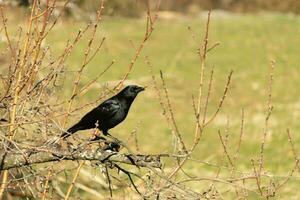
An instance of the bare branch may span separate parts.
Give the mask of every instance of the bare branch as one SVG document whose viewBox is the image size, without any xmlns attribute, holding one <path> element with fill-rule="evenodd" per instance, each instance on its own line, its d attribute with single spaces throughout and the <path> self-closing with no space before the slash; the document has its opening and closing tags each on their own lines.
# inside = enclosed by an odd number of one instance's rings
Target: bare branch
<svg viewBox="0 0 300 200">
<path fill-rule="evenodd" d="M 32 148 L 30 149 L 23 149 L 22 154 L 18 152 L 10 152 L 8 153 L 4 152 L 0 152 L 0 156 L 2 159 L 0 163 L 2 163 L 1 170 L 5 170 L 38 164 L 66 160 L 76 161 L 80 160 L 85 161 L 99 161 L 102 163 L 111 162 L 122 163 L 131 165 L 135 165 L 141 167 L 145 167 L 150 166 L 156 168 L 161 168 L 160 155 L 139 155 L 125 154 L 114 152 L 104 151 L 100 149 L 90 150 L 85 149 L 80 151 L 70 151 L 65 149 L 49 148 Z M 27 155 L 26 159 L 23 154 Z M 7 155 L 4 157 L 5 153 Z"/>
</svg>

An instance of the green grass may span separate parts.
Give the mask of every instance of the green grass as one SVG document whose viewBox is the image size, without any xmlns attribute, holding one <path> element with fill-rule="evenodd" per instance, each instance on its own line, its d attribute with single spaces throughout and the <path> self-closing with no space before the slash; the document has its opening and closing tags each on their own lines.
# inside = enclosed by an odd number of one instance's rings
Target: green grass
<svg viewBox="0 0 300 200">
<path fill-rule="evenodd" d="M 252 172 L 250 158 L 258 158 L 263 131 L 266 106 L 268 81 L 268 72 L 271 59 L 276 61 L 273 89 L 273 100 L 274 110 L 271 116 L 270 129 L 267 139 L 265 157 L 265 168 L 269 173 L 284 177 L 294 166 L 294 161 L 285 129 L 290 128 L 293 136 L 297 151 L 300 152 L 299 142 L 300 120 L 300 65 L 299 49 L 300 39 L 300 16 L 294 16 L 274 14 L 262 15 L 232 15 L 223 18 L 212 14 L 209 41 L 211 45 L 219 41 L 221 45 L 208 54 L 207 69 L 215 68 L 215 74 L 211 101 L 209 105 L 209 114 L 213 113 L 217 106 L 230 70 L 234 70 L 232 82 L 224 106 L 215 121 L 207 128 L 201 142 L 194 153 L 195 158 L 217 164 L 225 165 L 222 147 L 216 131 L 220 130 L 224 133 L 227 117 L 229 121 L 229 152 L 233 155 L 236 149 L 239 133 L 241 109 L 245 108 L 245 132 L 238 161 L 238 170 Z M 144 56 L 149 56 L 157 76 L 160 69 L 164 72 L 177 124 L 186 142 L 191 145 L 194 132 L 194 120 L 191 96 L 196 95 L 199 82 L 200 63 L 196 51 L 203 35 L 205 18 L 179 18 L 172 20 L 159 20 L 153 34 L 135 65 L 129 79 L 140 85 L 151 85 L 148 89 L 138 97 L 130 112 L 129 116 L 124 123 L 111 130 L 112 135 L 126 139 L 129 133 L 137 127 L 137 132 L 140 148 L 143 153 L 158 153 L 171 151 L 172 134 L 163 116 L 151 82 L 149 70 L 145 62 Z M 105 68 L 112 60 L 116 60 L 116 64 L 97 82 L 101 85 L 108 81 L 119 80 L 125 72 L 135 52 L 130 40 L 137 46 L 143 37 L 145 25 L 145 21 L 141 19 L 104 18 L 96 38 L 98 42 L 103 36 L 107 38 L 104 46 L 96 57 L 89 65 L 84 74 L 82 84 L 93 78 Z M 62 52 L 68 38 L 74 37 L 79 29 L 84 27 L 84 23 L 68 21 L 57 25 L 47 39 L 45 45 L 50 44 L 54 55 L 58 55 Z M 74 50 L 67 61 L 68 69 L 78 69 L 81 65 L 88 37 L 85 37 Z M 191 161 L 186 167 L 186 171 L 194 175 L 212 176 L 218 169 Z M 292 178 L 292 182 L 281 190 L 281 195 L 278 199 L 300 196 L 299 190 L 295 189 L 300 186 L 300 178 Z M 76 100 L 77 105 L 97 98 L 101 92 L 99 87 L 94 86 L 88 93 Z M 192 28 L 196 35 L 197 42 L 193 41 L 188 26 Z M 76 121 L 80 117 L 79 113 L 70 121 Z M 220 174 L 228 174 L 230 170 L 224 169 Z M 70 95 L 72 86 L 69 91 L 63 91 L 66 95 Z M 67 84 L 71 84 L 72 77 L 68 77 Z"/>
<path fill-rule="evenodd" d="M 260 141 L 263 136 L 263 132 L 267 95 L 268 71 L 271 59 L 276 61 L 273 90 L 274 111 L 271 117 L 271 131 L 267 138 L 265 159 L 266 169 L 273 174 L 284 176 L 293 168 L 294 162 L 286 133 L 286 128 L 291 128 L 296 145 L 300 139 L 298 119 L 300 115 L 299 75 L 300 71 L 299 45 L 300 41 L 300 18 L 282 15 L 242 16 L 234 16 L 227 18 L 216 18 L 212 15 L 210 34 L 210 45 L 219 41 L 221 45 L 208 55 L 207 68 L 215 67 L 215 73 L 212 100 L 209 106 L 210 114 L 214 111 L 220 98 L 229 71 L 234 70 L 233 81 L 223 109 L 213 125 L 208 128 L 194 156 L 202 160 L 208 160 L 213 163 L 223 163 L 223 152 L 217 133 L 218 128 L 224 132 L 228 116 L 230 127 L 229 131 L 230 137 L 229 152 L 233 154 L 236 148 L 238 140 L 241 108 L 245 108 L 245 133 L 242 145 L 238 168 L 252 173 L 250 158 L 257 158 L 260 150 Z M 191 94 L 196 95 L 199 82 L 199 57 L 195 54 L 202 37 L 204 28 L 204 19 L 193 19 L 187 18 L 168 21 L 159 21 L 149 42 L 146 46 L 129 79 L 141 84 L 151 84 L 148 69 L 145 63 L 144 56 L 149 56 L 156 72 L 162 70 L 167 78 L 166 80 L 174 110 L 176 120 L 185 140 L 191 145 L 194 128 L 194 118 L 191 103 Z M 112 60 L 117 60 L 113 67 L 99 83 L 119 79 L 126 70 L 132 57 L 135 52 L 129 40 L 138 45 L 143 36 L 145 24 L 144 20 L 138 20 L 118 18 L 106 18 L 100 28 L 99 37 L 104 36 L 108 38 L 98 57 L 88 67 L 84 81 L 90 79 Z M 138 123 L 138 137 L 141 151 L 145 153 L 156 153 L 171 150 L 172 135 L 163 116 L 152 86 L 144 93 L 139 96 L 126 121 L 111 131 L 115 135 L 125 139 L 130 131 L 134 129 Z M 76 31 L 82 25 L 73 23 L 60 25 L 51 37 L 53 43 L 64 44 L 60 34 L 63 27 L 66 35 L 75 35 Z M 195 163 L 191 163 L 186 166 L 187 171 L 195 175 L 200 174 L 212 174 L 216 169 Z M 78 46 L 68 60 L 68 64 L 74 69 L 80 65 L 85 45 Z M 198 43 L 194 42 L 186 26 L 191 26 L 198 39 Z M 97 88 L 87 93 L 87 99 L 95 99 L 97 95 Z M 295 191 L 287 189 L 284 194 L 296 195 Z M 293 183 L 299 186 L 300 182 L 294 181 Z M 224 174 L 229 173 L 225 169 Z M 85 101 L 83 97 L 80 101 Z"/>
</svg>

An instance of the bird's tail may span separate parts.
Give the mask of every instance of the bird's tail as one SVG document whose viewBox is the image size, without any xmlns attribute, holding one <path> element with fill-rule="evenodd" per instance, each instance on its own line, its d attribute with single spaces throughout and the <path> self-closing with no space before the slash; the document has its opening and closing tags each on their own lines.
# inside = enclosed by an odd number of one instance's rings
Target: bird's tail
<svg viewBox="0 0 300 200">
<path fill-rule="evenodd" d="M 61 138 L 65 139 L 66 138 L 68 137 L 79 130 L 81 130 L 81 127 L 77 124 L 73 125 L 75 126 L 70 127 L 67 131 L 62 133 Z"/>
<path fill-rule="evenodd" d="M 81 126 L 80 126 L 77 124 L 74 125 L 65 132 L 62 133 L 60 137 L 55 137 L 48 140 L 42 145 L 45 146 L 51 146 L 55 145 L 62 139 L 64 139 L 68 137 L 79 130 L 81 130 Z"/>
</svg>

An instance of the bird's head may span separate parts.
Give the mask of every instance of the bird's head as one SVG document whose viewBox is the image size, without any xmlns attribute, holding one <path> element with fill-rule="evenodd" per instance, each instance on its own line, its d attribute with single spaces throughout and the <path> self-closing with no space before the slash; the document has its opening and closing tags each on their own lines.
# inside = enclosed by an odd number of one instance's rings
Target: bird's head
<svg viewBox="0 0 300 200">
<path fill-rule="evenodd" d="M 145 90 L 145 88 L 135 85 L 130 85 L 126 87 L 118 94 L 121 94 L 123 98 L 124 97 L 129 99 L 133 99 L 137 96 L 138 92 L 139 94 L 140 92 Z"/>
</svg>

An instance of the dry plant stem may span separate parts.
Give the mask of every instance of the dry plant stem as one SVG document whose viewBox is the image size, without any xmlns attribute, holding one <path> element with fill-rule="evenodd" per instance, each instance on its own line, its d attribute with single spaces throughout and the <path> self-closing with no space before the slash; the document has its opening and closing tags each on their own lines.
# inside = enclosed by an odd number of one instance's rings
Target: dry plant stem
<svg viewBox="0 0 300 200">
<path fill-rule="evenodd" d="M 225 142 L 221 134 L 220 130 L 218 130 L 218 132 L 219 138 L 223 147 L 224 152 L 231 166 L 233 167 L 234 165 L 230 156 L 228 152 L 226 142 L 227 144 L 226 140 Z"/>
<path fill-rule="evenodd" d="M 205 103 L 204 106 L 203 116 L 202 120 L 202 124 L 204 124 L 206 119 L 207 110 L 210 97 L 212 84 L 214 72 L 214 67 L 211 71 L 211 73 L 208 86 L 208 90 Z"/>
<path fill-rule="evenodd" d="M 147 56 L 145 57 L 146 63 L 150 69 L 151 76 L 155 91 L 156 91 L 156 96 L 157 96 L 164 116 L 171 131 L 172 130 L 173 130 L 172 124 L 172 120 L 170 114 L 170 112 L 167 112 L 169 106 L 169 108 L 169 109 L 171 108 L 170 105 L 171 105 L 169 101 L 169 105 L 170 106 L 165 105 L 165 104 L 163 100 L 162 95 L 158 87 L 158 85 L 153 71 L 153 67 L 151 63 L 149 58 Z M 162 74 L 161 75 L 161 76 L 165 93 L 167 100 L 169 99 L 167 89 L 165 85 L 164 80 Z M 169 178 L 162 176 L 164 175 L 159 175 L 160 177 L 168 183 L 172 185 L 173 183 L 170 182 Z M 156 191 L 159 191 L 163 189 L 164 187 L 165 186 L 160 186 L 160 188 Z M 181 142 L 184 142 L 180 139 L 177 139 Z M 178 132 L 174 132 L 177 133 L 181 134 Z M 155 173 L 159 173 L 157 172 L 155 171 Z M 178 136 L 182 137 L 180 135 Z M 186 156 L 185 154 L 184 157 Z M 174 120 L 173 121 L 174 123 Z M 176 123 L 175 124 L 176 126 Z M 184 143 L 183 144 L 184 146 Z"/>
<path fill-rule="evenodd" d="M 240 131 L 238 143 L 236 151 L 233 157 L 233 166 L 231 172 L 231 178 L 234 178 L 235 176 L 236 171 L 236 167 L 238 156 L 240 152 L 240 148 L 241 146 L 242 140 L 244 133 L 244 109 L 242 109 L 241 112 L 241 120 Z M 239 192 L 236 187 L 235 191 L 237 196 L 238 198 L 239 196 Z M 246 191 L 242 190 L 244 195 L 245 197 L 245 192 Z"/>
<path fill-rule="evenodd" d="M 167 88 L 163 75 L 162 71 L 160 71 L 160 75 L 162 82 L 165 95 L 165 96 L 167 103 L 169 114 L 170 115 L 172 124 L 173 124 L 175 135 L 180 144 L 180 151 L 182 151 L 186 154 L 187 153 L 187 149 L 186 148 L 183 140 L 178 128 L 177 124 L 175 120 L 173 110 L 170 101 Z"/>
<path fill-rule="evenodd" d="M 180 181 L 179 183 L 191 182 L 208 181 L 220 183 L 226 184 L 231 186 L 235 188 L 235 187 L 243 189 L 251 192 L 255 194 L 260 195 L 259 193 L 258 193 L 254 190 L 250 188 L 245 187 L 239 184 L 232 183 L 231 181 L 225 180 L 220 178 L 208 177 L 196 177 L 198 178 L 189 179 Z"/>
<path fill-rule="evenodd" d="M 41 42 L 44 40 L 56 23 L 56 22 L 60 17 L 63 12 L 63 10 L 67 5 L 69 2 L 69 0 L 66 0 L 59 15 L 55 20 L 51 27 L 45 33 L 46 27 L 48 24 L 48 17 L 52 12 L 56 2 L 56 0 L 53 1 L 52 8 L 52 9 L 49 15 L 48 13 L 49 5 L 49 0 L 47 0 L 47 7 L 45 11 L 43 24 L 42 29 L 41 33 L 40 31 L 40 36 L 38 39 L 38 45 L 40 48 L 41 44 Z M 58 60 L 60 65 L 63 66 L 62 64 L 63 62 L 66 58 L 68 54 L 74 46 L 79 40 L 82 35 L 78 34 L 74 41 L 71 45 L 66 48 L 62 56 L 61 55 L 61 59 L 56 59 Z M 45 182 L 45 186 L 47 186 L 49 183 L 50 178 L 52 175 L 52 170 L 53 166 L 50 167 L 49 173 Z M 47 190 L 46 192 L 47 188 L 48 187 L 45 187 L 43 193 L 43 198 L 47 197 L 46 196 Z M 35 63 L 39 53 L 39 49 L 36 52 Z M 85 33 L 84 31 L 82 34 Z M 49 82 L 51 80 L 50 78 Z"/>
<path fill-rule="evenodd" d="M 265 122 L 264 130 L 263 133 L 263 137 L 260 150 L 259 165 L 258 174 L 262 174 L 261 173 L 263 166 L 264 158 L 264 154 L 266 139 L 267 135 L 269 131 L 269 120 L 272 113 L 273 108 L 272 103 L 272 94 L 273 76 L 275 63 L 276 62 L 272 61 L 270 66 L 270 70 L 268 87 L 268 91 L 267 108 Z"/>
<path fill-rule="evenodd" d="M 244 109 L 242 109 L 241 114 L 241 121 L 240 132 L 238 144 L 236 152 L 233 159 L 234 161 L 235 164 L 237 162 L 235 161 L 239 158 L 238 157 L 240 150 L 241 145 L 243 136 L 244 134 Z"/>
<path fill-rule="evenodd" d="M 166 183 L 161 186 L 154 191 L 155 194 L 159 193 L 163 190 L 167 188 L 174 187 L 182 191 L 182 192 L 186 192 L 186 186 L 181 185 L 173 181 L 167 177 L 162 173 L 161 173 L 155 169 L 154 168 L 154 167 L 148 165 L 148 169 L 150 169 L 153 173 L 166 182 Z M 193 191 L 189 191 L 186 193 L 194 196 L 194 198 L 199 196 L 199 193 L 197 193 Z"/>
<path fill-rule="evenodd" d="M 72 103 L 74 99 L 74 98 L 77 94 L 78 86 L 81 79 L 81 76 L 84 69 L 91 60 L 96 54 L 92 55 L 91 59 L 88 59 L 89 53 L 90 55 L 92 45 L 94 40 L 97 29 L 98 24 L 100 21 L 102 16 L 102 12 L 104 8 L 104 0 L 100 0 L 100 5 L 97 11 L 97 15 L 96 22 L 95 22 L 91 38 L 90 39 L 86 50 L 84 55 L 84 59 L 81 67 L 77 74 L 77 76 L 74 82 L 74 85 L 72 95 L 70 100 L 68 104 L 67 112 L 66 114 L 64 123 L 63 128 L 65 129 L 70 111 L 71 111 Z M 75 174 L 71 185 L 69 186 L 65 199 L 66 200 L 68 199 L 71 192 L 75 183 L 81 168 L 83 166 L 84 162 L 82 161 L 79 165 Z M 105 39 L 103 39 L 96 51 L 97 52 L 98 52 L 102 45 Z"/>
<path fill-rule="evenodd" d="M 19 87 L 20 85 L 19 86 L 23 73 L 23 68 L 25 64 L 26 60 L 26 56 L 30 39 L 30 34 L 33 21 L 32 20 L 36 5 L 37 1 L 38 0 L 35 0 L 33 4 L 31 12 L 31 16 L 29 20 L 28 25 L 27 32 L 24 41 L 23 54 L 22 56 L 20 65 L 17 67 L 19 68 L 17 78 L 15 85 L 14 97 L 11 114 L 10 115 L 10 123 L 13 124 L 15 123 L 16 108 L 17 106 L 19 95 L 21 91 Z M 13 134 L 14 125 L 11 125 L 10 128 L 9 135 L 10 139 L 13 137 L 14 133 Z"/>
<path fill-rule="evenodd" d="M 88 59 L 88 56 L 90 52 L 92 43 L 94 39 L 95 35 L 96 25 L 98 24 L 95 24 L 95 26 L 94 30 L 93 35 L 89 43 L 88 49 L 86 50 L 83 63 L 80 69 L 77 74 L 77 76 L 74 82 L 74 85 L 72 95 L 68 105 L 68 113 L 69 113 L 72 105 L 73 99 L 81 92 L 78 92 L 78 86 L 81 79 L 81 75 L 82 75 L 84 69 L 91 60 L 92 59 Z M 98 52 L 105 40 L 105 38 L 103 38 L 99 46 L 96 51 L 97 52 Z M 94 55 L 91 57 L 94 57 L 95 53 Z M 103 74 L 102 72 L 101 75 Z"/>
<path fill-rule="evenodd" d="M 162 113 L 166 119 L 168 125 L 171 130 L 171 128 L 172 126 L 170 121 L 171 121 L 167 111 L 167 109 L 163 100 L 162 95 L 158 87 L 158 83 L 157 82 L 153 71 L 153 67 L 148 57 L 145 57 L 146 60 L 146 64 L 149 66 L 152 80 L 156 94 L 157 97 L 159 101 L 162 111 Z"/>
<path fill-rule="evenodd" d="M 30 38 L 30 33 L 32 25 L 32 20 L 37 2 L 37 0 L 34 0 L 32 7 L 31 14 L 28 24 L 27 31 L 27 33 L 24 40 L 23 54 L 21 59 L 21 63 L 19 66 L 18 72 L 17 79 L 15 83 L 15 89 L 13 99 L 12 109 L 11 109 L 9 114 L 10 116 L 10 123 L 13 124 L 15 123 L 16 114 L 16 110 L 18 102 L 19 94 L 20 94 L 19 85 L 22 77 L 23 69 L 24 66 L 26 61 L 26 55 Z M 2 199 L 4 191 L 5 190 L 8 178 L 8 172 L 9 171 L 5 170 L 2 175 L 2 181 L 0 189 L 0 199 Z M 14 132 L 16 128 L 14 125 L 10 125 L 12 126 L 9 126 L 9 133 L 8 138 L 11 139 L 13 138 Z"/>
<path fill-rule="evenodd" d="M 56 24 L 58 19 L 60 19 L 61 15 L 62 17 L 63 11 L 67 6 L 71 0 L 65 0 L 65 2 L 61 8 L 61 10 L 58 15 L 56 19 L 54 21 L 50 27 L 46 32 L 44 35 L 45 38 L 50 32 Z M 56 4 L 56 0 L 54 0 L 52 5 L 53 9 L 55 4 Z"/>
<path fill-rule="evenodd" d="M 293 168 L 287 176 L 283 182 L 276 187 L 276 191 L 283 187 L 290 179 L 293 175 L 296 169 L 298 168 L 300 160 L 296 160 L 295 166 Z"/>
<path fill-rule="evenodd" d="M 46 12 L 47 14 L 50 10 L 51 12 L 51 7 L 49 7 L 49 0 L 47 0 L 46 5 L 46 9 L 40 13 L 33 17 L 34 20 L 39 18 L 43 16 L 45 16 L 45 13 L 47 16 Z M 54 1 L 53 1 L 54 3 L 56 2 Z M 52 8 L 54 8 L 53 6 Z"/>
<path fill-rule="evenodd" d="M 42 29 L 37 33 L 39 33 L 36 37 L 36 41 L 34 57 L 32 61 L 33 62 L 32 67 L 32 68 L 27 71 L 29 71 L 28 74 L 29 74 L 27 79 L 24 84 L 23 82 L 23 86 L 24 88 L 27 83 L 29 84 L 27 90 L 28 91 L 29 91 L 36 78 L 38 71 L 37 66 L 38 68 L 37 61 L 37 60 L 40 54 L 42 41 L 43 41 L 43 37 L 48 21 L 49 0 L 47 0 L 46 3 L 46 8 L 45 12 L 42 13 L 44 14 L 39 16 L 43 16 L 43 20 Z M 33 18 L 36 19 L 36 24 L 38 18 Z"/>
<path fill-rule="evenodd" d="M 42 196 L 42 198 L 40 199 L 45 200 L 46 200 L 46 196 L 49 189 L 49 182 L 50 178 L 52 175 L 52 167 L 50 167 L 50 170 L 49 168 L 48 173 L 46 179 L 44 188 Z"/>
<path fill-rule="evenodd" d="M 211 118 L 204 124 L 203 123 L 203 127 L 207 126 L 209 123 L 213 121 L 221 109 L 223 105 L 225 99 L 227 95 L 228 90 L 230 85 L 231 79 L 233 72 L 234 71 L 231 71 L 228 77 L 227 82 L 225 86 L 225 88 L 222 96 L 218 106 L 217 109 Z M 184 158 L 183 159 L 177 167 L 169 176 L 169 178 L 173 177 L 182 167 L 187 160 L 191 153 L 192 153 L 199 142 L 200 141 L 200 137 L 198 137 L 196 141 L 193 144 L 190 150 L 188 155 Z M 195 108 L 194 108 L 197 121 L 196 120 L 196 125 L 200 131 L 203 131 L 201 125 L 199 121 L 199 116 L 197 113 Z M 200 134 L 199 136 L 201 136 Z"/>
<path fill-rule="evenodd" d="M 49 0 L 47 0 L 47 4 L 48 8 L 47 8 L 44 13 L 43 11 L 44 17 L 42 25 L 42 30 L 38 32 L 37 25 L 35 27 L 35 31 L 40 34 L 36 34 L 37 38 L 36 39 L 36 43 L 35 47 L 37 47 L 35 51 L 35 54 L 33 59 L 34 61 L 33 68 L 30 69 L 27 76 L 28 76 L 28 81 L 33 80 L 35 75 L 34 74 L 36 70 L 35 65 L 39 65 L 41 64 L 37 61 L 41 46 L 41 43 L 43 39 L 47 36 L 50 31 L 54 26 L 58 18 L 60 18 L 64 8 L 65 8 L 69 1 L 66 1 L 58 16 L 52 25 L 45 34 L 46 27 L 48 23 L 48 17 L 53 10 L 55 4 L 54 0 L 52 6 L 49 6 Z M 43 89 L 46 85 L 47 86 L 50 82 L 55 76 L 56 71 L 58 71 L 62 69 L 63 63 L 75 45 L 80 40 L 83 35 L 88 29 L 90 26 L 88 25 L 83 31 L 79 31 L 78 35 L 70 45 L 68 44 L 63 53 L 57 60 L 58 62 L 58 67 L 52 69 L 55 69 L 52 74 L 50 73 L 48 77 L 50 77 L 45 79 L 46 83 L 42 84 L 42 88 L 40 93 L 40 97 L 42 95 Z M 37 14 L 34 18 L 35 19 L 42 16 L 41 14 Z M 30 88 L 29 95 L 35 88 L 34 86 L 31 90 Z M 39 60 L 42 60 L 45 55 L 44 53 Z M 50 66 L 54 64 L 54 62 L 47 66 L 48 67 L 52 67 Z M 49 184 L 47 183 L 48 179 L 47 179 L 45 185 Z M 25 85 L 27 84 L 23 84 L 22 89 Z M 50 10 L 49 12 L 48 14 L 48 10 Z M 29 86 L 28 89 L 29 91 Z"/>
<path fill-rule="evenodd" d="M 233 71 L 230 71 L 230 73 L 227 79 L 227 83 L 226 83 L 224 91 L 218 106 L 216 111 L 215 112 L 203 125 L 204 128 L 206 126 L 213 121 L 221 109 L 223 105 L 225 99 L 227 95 L 228 91 L 231 81 L 233 73 Z"/>
<path fill-rule="evenodd" d="M 220 45 L 220 43 L 218 42 L 216 43 L 207 49 L 207 53 L 211 51 L 216 48 L 216 47 Z"/>
<path fill-rule="evenodd" d="M 202 107 L 203 89 L 204 75 L 205 71 L 206 63 L 205 64 L 207 51 L 208 41 L 209 30 L 210 18 L 211 13 L 209 10 L 206 24 L 205 35 L 203 42 L 202 51 L 199 51 L 200 58 L 201 64 L 200 79 L 200 83 L 198 91 L 197 111 L 197 115 L 199 118 L 198 120 L 200 120 L 200 117 Z M 200 138 L 201 133 L 202 131 L 202 127 L 197 125 L 195 126 L 194 143 L 194 144 L 191 150 L 192 151 L 197 144 Z"/>
<path fill-rule="evenodd" d="M 156 160 L 160 160 L 161 157 L 170 157 L 179 158 L 183 156 L 179 156 L 175 155 L 173 156 L 169 154 L 160 154 L 158 155 L 149 155 L 147 160 L 151 160 L 154 159 L 153 162 L 148 162 L 142 165 L 139 164 L 141 163 L 135 163 L 139 165 L 137 166 L 143 166 L 148 168 L 146 169 L 148 169 L 160 178 L 168 183 L 169 186 L 170 188 L 170 186 L 175 187 L 185 193 L 186 187 L 178 184 L 170 179 L 169 179 L 162 173 L 155 168 L 160 168 L 160 170 L 162 166 L 160 165 L 156 165 L 154 161 Z M 158 194 L 155 192 L 159 192 L 166 187 L 168 187 L 168 186 L 163 186 L 165 187 L 159 188 L 153 193 Z M 193 194 L 194 198 L 196 196 L 199 196 L 199 194 L 191 191 L 189 193 Z M 136 155 L 132 157 L 131 158 L 135 159 L 141 156 L 143 157 L 143 155 Z M 142 161 L 144 159 L 138 159 L 138 161 Z M 129 163 L 127 164 L 133 164 L 131 163 L 133 162 Z M 128 156 L 125 157 L 128 158 Z"/>
<path fill-rule="evenodd" d="M 109 190 L 110 194 L 111 199 L 113 197 L 112 188 L 111 181 L 108 169 L 108 167 L 109 166 L 105 165 L 105 173 L 106 177 Z"/>
<path fill-rule="evenodd" d="M 200 139 L 203 128 L 200 123 L 200 114 L 202 106 L 203 90 L 204 75 L 205 69 L 205 62 L 207 50 L 208 40 L 208 36 L 210 20 L 210 12 L 209 10 L 206 26 L 205 32 L 205 36 L 203 41 L 202 52 L 200 50 L 199 52 L 201 64 L 200 79 L 200 83 L 198 91 L 198 99 L 196 112 L 196 116 L 197 122 L 195 127 L 194 140 L 193 144 L 189 152 L 189 154 L 191 154 L 197 145 Z M 188 156 L 186 156 L 171 173 L 171 174 L 167 177 L 171 179 L 182 167 L 187 160 Z"/>
<path fill-rule="evenodd" d="M 95 198 L 104 199 L 103 195 L 99 193 L 99 192 L 83 184 L 79 183 L 75 183 L 74 186 L 88 193 L 94 197 Z M 62 183 L 65 183 L 66 181 L 66 180 L 60 177 L 59 177 L 55 180 L 57 180 Z M 63 199 L 65 195 L 64 195 L 62 191 L 60 191 L 61 194 L 60 195 Z"/>
<path fill-rule="evenodd" d="M 263 197 L 263 193 L 260 185 L 260 174 L 258 174 L 258 172 L 255 166 L 255 163 L 253 159 L 251 159 L 251 163 L 253 167 L 253 169 L 255 176 L 256 183 L 261 196 Z"/>
<path fill-rule="evenodd" d="M 80 162 L 80 163 L 72 180 L 72 182 L 69 187 L 68 189 L 65 197 L 64 200 L 67 200 L 69 197 L 76 181 L 78 177 L 80 170 L 84 164 L 84 162 Z"/>
<path fill-rule="evenodd" d="M 93 105 L 97 103 L 100 103 L 98 102 L 102 100 L 112 91 L 109 91 L 102 95 L 98 98 L 97 99 L 87 103 L 83 105 L 79 106 L 76 108 L 75 108 L 71 111 L 70 112 L 70 113 L 74 113 L 89 106 Z"/>
<path fill-rule="evenodd" d="M 74 85 L 71 97 L 68 103 L 67 110 L 63 126 L 64 129 L 66 127 L 67 121 L 72 105 L 74 98 L 77 94 L 78 86 L 81 79 L 81 76 L 85 67 L 87 66 L 88 58 L 89 54 L 91 50 L 91 47 L 93 43 L 95 36 L 97 28 L 97 26 L 101 19 L 102 11 L 104 7 L 104 0 L 100 1 L 100 6 L 97 11 L 97 18 L 95 23 L 94 26 L 91 38 L 90 39 L 86 50 L 84 55 L 84 59 L 80 69 L 79 70 L 77 74 L 77 76 L 74 81 Z M 103 40 L 102 40 L 101 44 L 105 41 Z"/>
<path fill-rule="evenodd" d="M 6 36 L 7 42 L 8 44 L 12 55 L 13 63 L 15 63 L 16 59 L 16 53 L 13 47 L 8 33 L 7 26 L 7 19 L 4 14 L 3 7 L 4 6 L 0 6 L 0 10 L 1 14 L 2 22 L 5 33 L 5 38 Z"/>
<path fill-rule="evenodd" d="M 79 94 L 81 95 L 86 94 L 84 93 L 89 90 L 87 89 L 93 84 L 101 77 L 105 74 L 106 71 L 110 69 L 110 68 L 114 63 L 116 61 L 112 61 L 100 74 L 84 86 L 82 87 L 78 93 Z"/>
<path fill-rule="evenodd" d="M 131 72 L 134 66 L 144 47 L 146 43 L 150 37 L 154 29 L 154 25 L 158 18 L 158 12 L 160 4 L 160 1 L 158 1 L 156 8 L 156 13 L 153 18 L 151 15 L 151 10 L 149 4 L 150 6 L 150 0 L 148 0 L 148 4 L 147 17 L 146 29 L 144 37 L 141 42 L 136 51 L 130 63 L 127 71 L 119 83 L 115 86 L 113 90 L 120 90 L 125 80 L 127 79 Z"/>
<path fill-rule="evenodd" d="M 81 39 L 84 34 L 88 31 L 91 25 L 90 22 L 83 30 L 79 30 L 76 36 L 72 42 L 68 41 L 64 50 L 60 56 L 56 59 L 57 64 L 55 68 L 63 70 L 63 64 L 64 62 L 70 54 L 72 50 L 75 46 Z"/>
<path fill-rule="evenodd" d="M 297 154 L 296 151 L 292 137 L 289 129 L 287 129 L 287 131 L 286 131 L 288 136 L 289 144 L 290 142 L 291 149 L 293 153 L 294 158 L 296 163 L 298 163 L 299 159 Z M 300 165 L 298 165 L 298 172 L 300 172 Z"/>
</svg>

